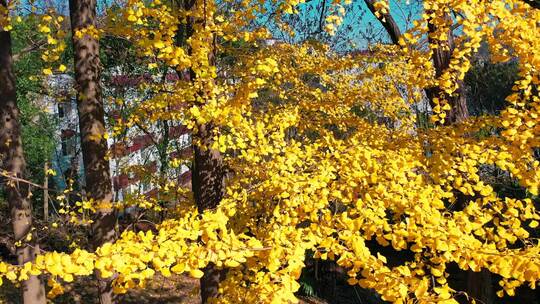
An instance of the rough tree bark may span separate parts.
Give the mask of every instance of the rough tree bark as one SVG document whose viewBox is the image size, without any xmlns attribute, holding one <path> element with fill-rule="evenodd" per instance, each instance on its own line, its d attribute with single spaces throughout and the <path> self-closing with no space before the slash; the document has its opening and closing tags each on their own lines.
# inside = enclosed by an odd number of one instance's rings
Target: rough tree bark
<svg viewBox="0 0 540 304">
<path fill-rule="evenodd" d="M 11 35 L 9 31 L 0 31 L 0 162 L 1 170 L 5 170 L 8 174 L 18 178 L 23 178 L 26 166 L 21 139 L 19 120 L 19 110 L 16 98 L 16 82 L 13 67 Z M 4 186 L 11 213 L 11 218 L 15 241 L 20 241 L 22 244 L 16 248 L 17 261 L 19 265 L 33 261 L 39 252 L 39 247 L 36 241 L 37 237 L 32 229 L 32 210 L 29 198 L 28 184 L 6 178 Z M 46 303 L 45 291 L 43 283 L 38 276 L 31 276 L 22 283 L 22 295 L 24 304 L 37 304 Z M 0 0 L 0 5 L 6 7 L 6 0 Z M 30 236 L 30 241 L 26 238 Z"/>
<path fill-rule="evenodd" d="M 460 122 L 468 118 L 469 115 L 463 80 L 458 82 L 459 86 L 456 92 L 451 96 L 443 92 L 438 86 L 425 89 L 426 94 L 432 107 L 434 106 L 433 98 L 444 97 L 449 103 L 451 108 L 446 114 L 445 125 L 449 125 Z M 488 270 L 484 269 L 479 272 L 474 272 L 470 270 L 467 273 L 467 292 L 470 297 L 481 303 L 488 304 L 493 302 L 493 298 L 492 275 Z M 448 40 L 443 42 L 437 41 L 428 36 L 428 43 L 439 45 L 433 50 L 432 59 L 435 68 L 436 78 L 440 77 L 449 66 L 452 53 L 455 46 L 452 28 L 448 34 Z M 377 18 L 385 28 L 390 36 L 394 44 L 399 44 L 399 40 L 401 33 L 392 16 L 388 13 Z M 364 0 L 372 13 L 375 14 L 374 0 Z M 431 23 L 428 26 L 429 34 L 437 31 L 436 26 Z"/>
<path fill-rule="evenodd" d="M 467 293 L 471 298 L 476 300 L 476 303 L 489 304 L 494 303 L 495 296 L 494 293 L 494 289 L 492 285 L 492 275 L 490 271 L 486 269 L 482 269 L 482 270 L 478 272 L 470 271 L 472 270 L 467 271 Z"/>
<path fill-rule="evenodd" d="M 211 146 L 213 141 L 212 126 L 208 124 L 198 126 L 198 131 L 193 136 L 194 140 L 200 142 L 200 145 L 193 145 L 194 153 L 194 160 L 192 176 L 192 188 L 196 204 L 200 213 L 204 212 L 204 210 L 216 208 L 224 195 L 225 183 L 224 185 L 225 175 L 222 156 L 217 150 L 205 148 Z M 212 263 L 204 269 L 204 276 L 200 279 L 201 289 L 201 295 L 202 303 L 207 303 L 210 298 L 214 298 L 219 295 L 218 290 L 219 283 L 223 278 L 225 274 L 223 270 L 219 270 Z"/>
<path fill-rule="evenodd" d="M 97 210 L 91 229 L 91 239 L 93 250 L 107 242 L 111 242 L 115 239 L 116 214 L 112 207 L 113 195 L 109 163 L 106 157 L 107 149 L 107 142 L 105 138 L 104 108 L 101 94 L 100 77 L 99 42 L 89 34 L 77 39 L 75 33 L 79 30 L 96 25 L 96 0 L 70 0 L 69 3 L 74 52 L 75 76 L 77 91 L 77 104 L 83 161 L 84 166 L 87 198 L 93 200 Z M 112 291 L 111 280 L 100 279 L 97 272 L 100 303 L 113 303 L 114 299 Z"/>
</svg>

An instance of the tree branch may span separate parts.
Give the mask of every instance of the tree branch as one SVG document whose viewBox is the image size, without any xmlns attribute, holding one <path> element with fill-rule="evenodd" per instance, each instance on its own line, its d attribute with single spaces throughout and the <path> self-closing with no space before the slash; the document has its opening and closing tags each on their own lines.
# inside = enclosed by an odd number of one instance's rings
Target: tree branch
<svg viewBox="0 0 540 304">
<path fill-rule="evenodd" d="M 401 32 L 396 22 L 390 13 L 384 14 L 374 14 L 378 11 L 375 8 L 375 0 L 364 0 L 364 1 L 368 8 L 375 16 L 381 23 L 386 30 L 390 37 L 394 45 L 399 45 L 399 39 L 401 36 Z"/>
<path fill-rule="evenodd" d="M 21 57 L 30 52 L 43 49 L 43 48 L 46 44 L 46 42 L 45 40 L 41 40 L 37 42 L 36 42 L 31 45 L 24 48 L 17 53 L 15 54 L 13 54 L 12 58 L 15 62 L 21 59 Z"/>
</svg>

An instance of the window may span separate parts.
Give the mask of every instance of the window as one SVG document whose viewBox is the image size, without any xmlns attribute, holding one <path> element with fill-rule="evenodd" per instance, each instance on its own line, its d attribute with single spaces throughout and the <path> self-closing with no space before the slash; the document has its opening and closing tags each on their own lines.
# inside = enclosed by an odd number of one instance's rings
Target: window
<svg viewBox="0 0 540 304">
<path fill-rule="evenodd" d="M 75 138 L 67 138 L 63 140 L 62 140 L 61 144 L 62 150 L 62 155 L 67 156 L 71 156 L 75 154 L 76 150 L 76 143 Z"/>
<path fill-rule="evenodd" d="M 65 101 L 67 102 L 59 102 L 58 105 L 58 117 L 61 118 L 68 117 L 71 115 L 72 107 L 72 103 L 69 101 Z"/>
<path fill-rule="evenodd" d="M 76 132 L 72 130 L 63 130 L 61 136 L 61 143 L 62 155 L 65 156 L 73 155 L 76 153 L 77 145 L 77 139 Z"/>
<path fill-rule="evenodd" d="M 65 116 L 64 105 L 62 103 L 58 103 L 58 116 L 59 118 L 63 118 Z"/>
</svg>

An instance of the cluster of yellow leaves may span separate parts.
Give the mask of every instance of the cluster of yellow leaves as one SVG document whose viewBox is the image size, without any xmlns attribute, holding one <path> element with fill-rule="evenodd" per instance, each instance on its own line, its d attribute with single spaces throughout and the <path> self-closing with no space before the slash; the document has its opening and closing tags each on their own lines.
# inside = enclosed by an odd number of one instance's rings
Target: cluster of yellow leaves
<svg viewBox="0 0 540 304">
<path fill-rule="evenodd" d="M 30 274 L 50 274 L 51 297 L 62 292 L 62 284 L 98 270 L 103 277 L 115 276 L 113 284 L 117 294 L 141 287 L 158 272 L 167 277 L 174 273 L 186 273 L 198 279 L 210 262 L 229 271 L 220 286 L 222 303 L 293 303 L 307 252 L 314 252 L 314 258 L 334 260 L 347 270 L 350 284 L 375 289 L 387 302 L 454 303 L 454 291 L 448 284 L 447 264 L 456 263 L 462 270 L 488 270 L 502 277 L 500 285 L 509 296 L 524 283 L 533 287 L 540 278 L 540 244 L 529 236 L 540 219 L 534 204 L 540 185 L 540 164 L 533 151 L 540 147 L 540 97 L 538 92 L 540 64 L 540 33 L 532 31 L 540 20 L 540 14 L 518 1 L 424 1 L 425 15 L 403 37 L 400 48 L 393 46 L 377 48 L 367 55 L 340 55 L 319 43 L 263 45 L 258 39 L 269 34 L 265 28 L 249 32 L 241 28 L 266 10 L 261 3 L 250 10 L 247 0 L 225 20 L 214 1 L 206 1 L 187 12 L 160 2 L 129 0 L 124 8 L 110 12 L 105 31 L 129 39 L 150 70 L 178 71 L 181 76 L 188 68 L 196 78 L 141 85 L 140 91 L 153 93 L 149 99 L 117 102 L 135 107 L 131 114 L 116 121 L 113 137 L 138 124 L 148 124 L 160 120 L 180 120 L 195 133 L 199 124 L 212 123 L 214 142 L 210 148 L 219 150 L 232 173 L 227 182 L 227 193 L 218 208 L 198 214 L 189 195 L 175 183 L 160 183 L 159 193 L 181 203 L 173 218 L 160 223 L 158 234 L 126 232 L 113 244 L 106 244 L 93 253 L 78 249 L 70 253 L 44 253 L 33 262 L 18 267 L 0 263 L 0 275 L 12 281 L 23 280 Z M 498 116 L 475 118 L 456 125 L 420 130 L 414 108 L 421 103 L 421 90 L 437 85 L 449 96 L 455 92 L 483 38 L 503 57 L 518 59 L 521 79 L 515 84 L 515 93 L 508 98 L 510 106 Z M 455 20 L 462 28 L 448 69 L 439 77 L 434 77 L 431 55 L 435 47 L 443 48 L 453 21 L 445 8 L 452 7 L 460 17 Z M 500 196 L 483 172 L 492 169 L 501 171 L 527 191 L 527 197 L 515 198 Z M 393 267 L 387 257 L 373 249 L 373 245 L 393 248 L 395 257 L 407 249 L 414 256 Z M 150 209 L 157 206 L 156 200 L 134 195 L 116 207 L 134 206 Z M 444 120 L 444 113 L 451 105 L 442 97 L 433 101 L 436 120 Z M 177 33 L 192 17 L 194 34 L 179 44 Z M 281 13 L 292 14 L 299 1 L 271 2 Z M 415 44 L 426 36 L 429 24 L 435 25 L 429 50 L 422 50 Z M 377 10 L 386 14 L 388 2 L 377 2 Z M 73 207 L 92 210 L 93 201 Z M 215 54 L 226 54 L 236 60 L 219 60 Z M 234 41 L 246 42 L 248 47 L 234 47 Z M 327 24 L 340 23 L 332 14 Z"/>
<path fill-rule="evenodd" d="M 65 216 L 67 222 L 78 225 L 83 225 L 85 226 L 92 223 L 91 216 L 96 210 L 95 202 L 91 201 L 81 200 L 73 202 L 69 199 L 74 195 L 78 193 L 74 189 L 74 180 L 68 178 L 67 183 L 67 187 L 61 193 L 56 196 L 56 199 L 59 203 L 60 208 L 58 211 L 59 215 Z M 51 170 L 53 173 L 55 172 Z"/>
<path fill-rule="evenodd" d="M 520 68 L 523 79 L 516 84 L 516 89 L 525 94 L 524 99 L 531 98 L 531 87 L 538 82 L 538 38 L 537 23 L 539 18 L 539 12 L 522 1 L 496 1 L 490 2 L 448 1 L 441 1 L 423 1 L 424 13 L 421 19 L 414 21 L 414 27 L 402 36 L 401 45 L 408 47 L 403 50 L 410 52 L 415 50 L 415 45 L 429 32 L 428 27 L 436 29 L 428 34 L 431 41 L 429 45 L 431 50 L 439 48 L 448 50 L 449 32 L 458 29 L 463 33 L 454 39 L 458 47 L 452 50 L 450 65 L 437 79 L 431 79 L 429 87 L 435 85 L 440 87 L 445 94 L 453 96 L 471 65 L 470 59 L 479 48 L 482 41 L 487 41 L 494 62 L 503 62 L 515 57 L 520 63 Z M 433 121 L 444 122 L 445 118 L 444 110 L 448 109 L 448 101 L 443 98 L 440 101 L 440 107 L 433 109 L 436 114 L 432 117 Z M 444 7 L 451 7 L 456 16 L 455 20 L 449 17 L 448 12 Z M 419 56 L 427 56 L 422 61 L 426 63 L 433 54 L 425 53 Z M 510 96 L 510 101 L 516 103 L 519 96 L 517 94 Z M 417 61 L 418 52 L 412 59 Z"/>
<path fill-rule="evenodd" d="M 376 17 L 379 18 L 380 18 L 381 15 L 384 15 L 389 13 L 389 3 L 390 2 L 382 0 L 384 1 L 378 1 L 374 3 L 375 13 Z"/>
<path fill-rule="evenodd" d="M 46 45 L 45 49 L 42 53 L 41 58 L 45 64 L 45 68 L 43 70 L 43 74 L 47 76 L 52 75 L 54 71 L 65 72 L 66 66 L 62 64 L 59 65 L 54 68 L 55 63 L 59 62 L 60 57 L 67 47 L 65 39 L 67 34 L 61 27 L 65 17 L 56 15 L 53 11 L 50 11 L 42 16 L 38 25 L 38 31 L 46 36 Z"/>
<path fill-rule="evenodd" d="M 334 35 L 335 34 L 338 27 L 342 24 L 345 13 L 345 8 L 342 6 L 338 4 L 331 6 L 329 10 L 331 12 L 325 19 L 325 29 L 330 35 Z"/>
<path fill-rule="evenodd" d="M 79 28 L 74 32 L 75 39 L 81 39 L 86 36 L 88 36 L 94 39 L 99 39 L 101 34 L 102 34 L 102 31 L 94 26 L 95 25 L 91 25 L 83 28 Z"/>
<path fill-rule="evenodd" d="M 10 7 L 11 6 L 8 6 L 0 5 L 0 29 L 3 31 L 9 31 L 13 28 L 11 24 Z M 12 1 L 9 2 L 12 3 Z"/>
</svg>

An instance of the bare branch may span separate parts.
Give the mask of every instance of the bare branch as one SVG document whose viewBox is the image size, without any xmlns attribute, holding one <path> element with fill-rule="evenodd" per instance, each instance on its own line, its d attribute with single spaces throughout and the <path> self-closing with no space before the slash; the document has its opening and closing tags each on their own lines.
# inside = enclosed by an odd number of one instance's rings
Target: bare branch
<svg viewBox="0 0 540 304">
<path fill-rule="evenodd" d="M 36 42 L 35 42 L 19 51 L 17 54 L 13 54 L 12 59 L 13 57 L 13 61 L 17 61 L 21 59 L 25 54 L 38 50 L 40 50 L 44 48 L 46 44 L 46 41 L 44 40 L 40 40 Z"/>
</svg>

